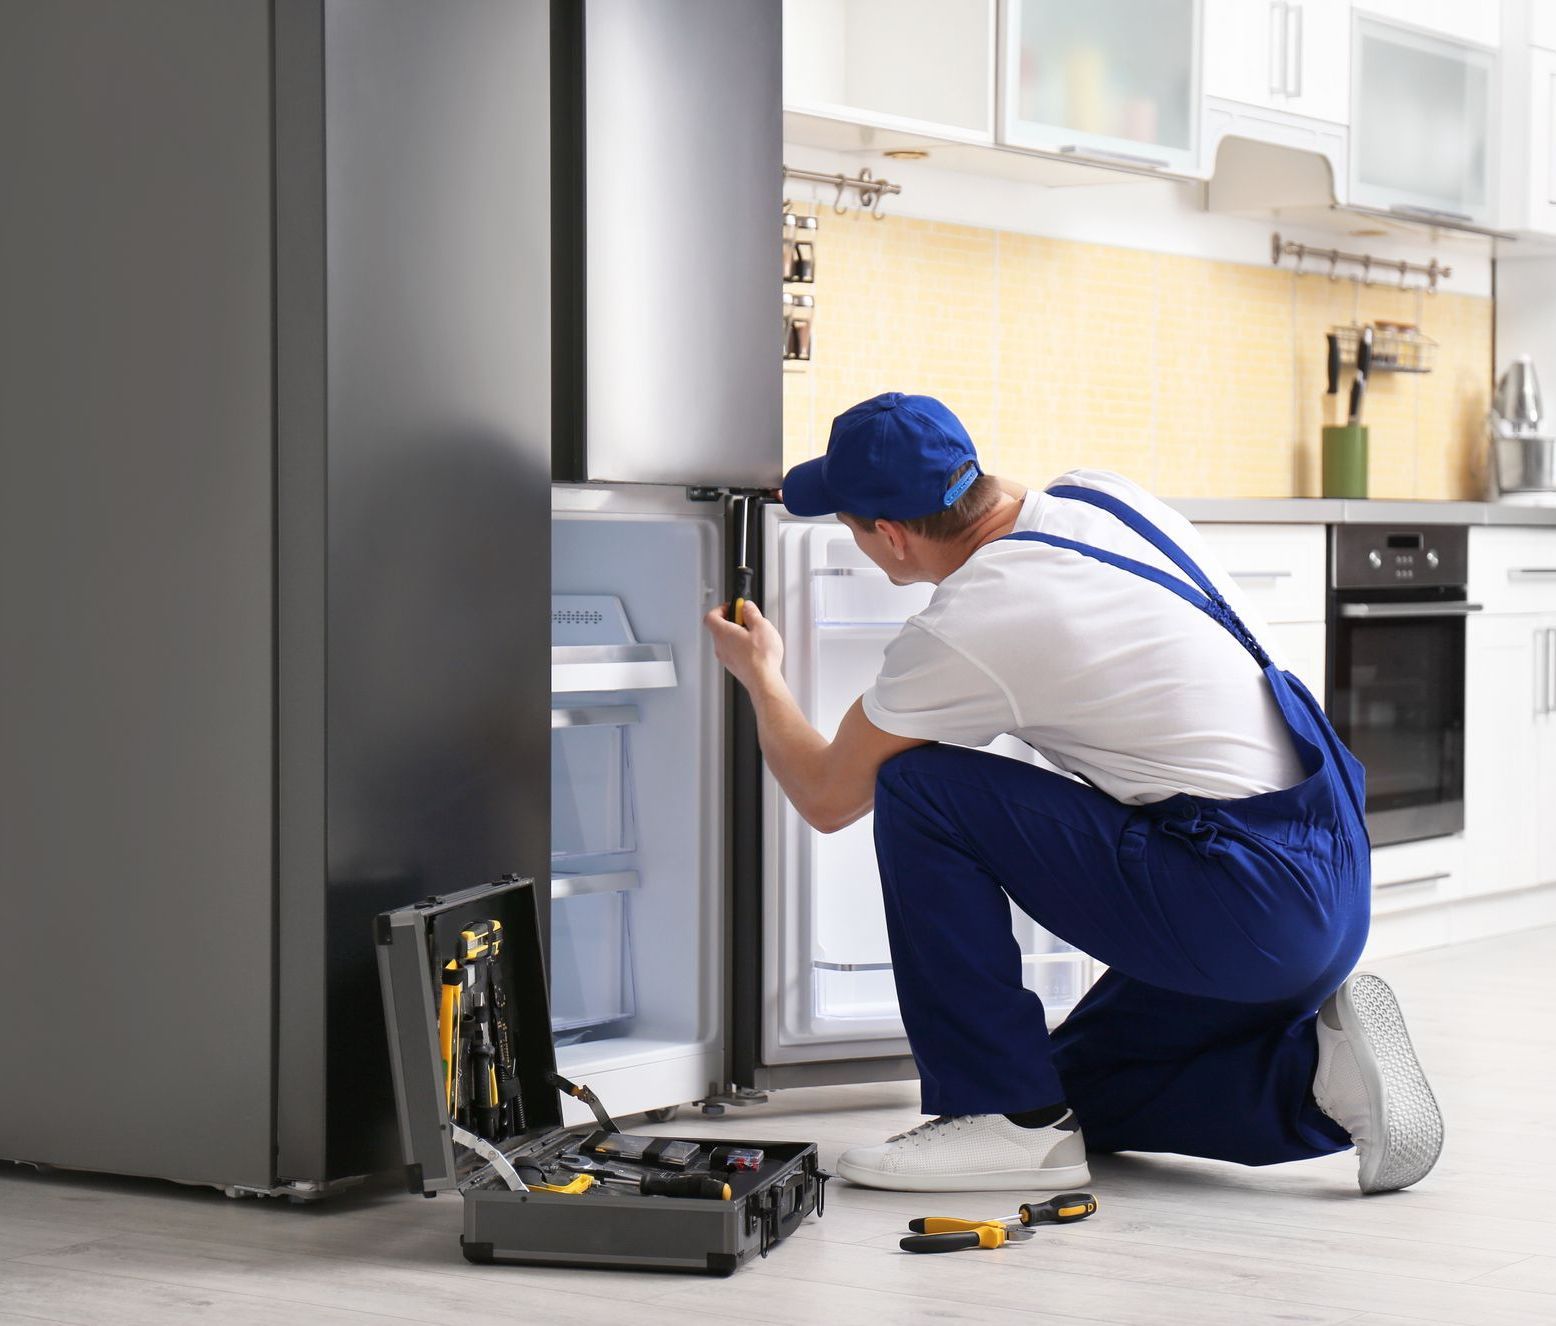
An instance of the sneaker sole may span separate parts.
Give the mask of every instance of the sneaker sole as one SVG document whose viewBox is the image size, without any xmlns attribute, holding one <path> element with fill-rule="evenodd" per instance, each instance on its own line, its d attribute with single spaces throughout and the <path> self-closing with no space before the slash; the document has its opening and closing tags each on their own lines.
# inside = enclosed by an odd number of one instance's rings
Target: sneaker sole
<svg viewBox="0 0 1556 1326">
<path fill-rule="evenodd" d="M 1380 977 L 1362 973 L 1345 982 L 1336 993 L 1336 1011 L 1367 1085 L 1373 1136 L 1379 1140 L 1359 1172 L 1359 1184 L 1364 1194 L 1403 1189 L 1421 1180 L 1434 1167 L 1443 1146 L 1444 1130 L 1441 1112 L 1417 1058 L 1393 989 Z"/>
<path fill-rule="evenodd" d="M 932 1174 L 919 1175 L 881 1172 L 858 1168 L 840 1159 L 836 1169 L 839 1175 L 857 1185 L 893 1191 L 930 1192 L 987 1191 L 1060 1191 L 1090 1184 L 1091 1178 L 1087 1164 L 1032 1170 L 1007 1170 L 983 1173 Z"/>
</svg>

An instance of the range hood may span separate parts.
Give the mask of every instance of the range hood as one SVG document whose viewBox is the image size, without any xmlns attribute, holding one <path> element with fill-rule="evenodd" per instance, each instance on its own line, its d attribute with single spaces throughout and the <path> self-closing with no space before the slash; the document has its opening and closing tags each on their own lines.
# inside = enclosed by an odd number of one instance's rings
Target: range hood
<svg viewBox="0 0 1556 1326">
<path fill-rule="evenodd" d="M 1419 209 L 1376 209 L 1339 203 L 1334 160 L 1323 152 L 1229 135 L 1221 140 L 1205 196 L 1209 211 L 1345 236 L 1391 238 L 1403 243 L 1427 243 L 1453 251 L 1487 258 L 1498 256 L 1499 244 L 1517 241 L 1517 235 Z"/>
</svg>

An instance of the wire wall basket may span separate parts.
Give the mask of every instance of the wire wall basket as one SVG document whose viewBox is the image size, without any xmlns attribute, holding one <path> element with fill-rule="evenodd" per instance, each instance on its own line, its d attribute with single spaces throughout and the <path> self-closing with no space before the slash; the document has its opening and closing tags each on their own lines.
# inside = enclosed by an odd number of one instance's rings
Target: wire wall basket
<svg viewBox="0 0 1556 1326">
<path fill-rule="evenodd" d="M 1411 324 L 1377 321 L 1372 324 L 1374 332 L 1371 373 L 1429 373 L 1433 369 L 1438 343 Z M 1339 345 L 1342 364 L 1349 366 L 1355 365 L 1362 328 L 1354 324 L 1330 328 Z"/>
</svg>

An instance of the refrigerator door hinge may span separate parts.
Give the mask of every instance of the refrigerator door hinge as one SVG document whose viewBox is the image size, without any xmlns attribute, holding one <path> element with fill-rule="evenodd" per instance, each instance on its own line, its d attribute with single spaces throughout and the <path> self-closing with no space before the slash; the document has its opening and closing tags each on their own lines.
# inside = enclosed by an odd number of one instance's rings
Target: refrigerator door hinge
<svg viewBox="0 0 1556 1326">
<path fill-rule="evenodd" d="M 714 502 L 729 498 L 744 498 L 762 500 L 776 500 L 779 490 L 770 488 L 739 488 L 708 486 L 688 486 L 685 491 L 689 501 L 702 502 Z"/>
</svg>

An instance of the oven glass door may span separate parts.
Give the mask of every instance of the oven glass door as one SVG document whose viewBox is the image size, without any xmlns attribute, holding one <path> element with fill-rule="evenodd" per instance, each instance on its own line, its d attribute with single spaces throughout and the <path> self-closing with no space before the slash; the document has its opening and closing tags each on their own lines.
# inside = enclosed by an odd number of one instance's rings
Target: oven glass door
<svg viewBox="0 0 1556 1326">
<path fill-rule="evenodd" d="M 1465 621 L 1462 615 L 1340 617 L 1335 624 L 1336 652 L 1330 710 L 1337 732 L 1365 767 L 1367 823 L 1374 843 L 1379 845 L 1453 833 L 1463 829 L 1463 760 Z"/>
</svg>

